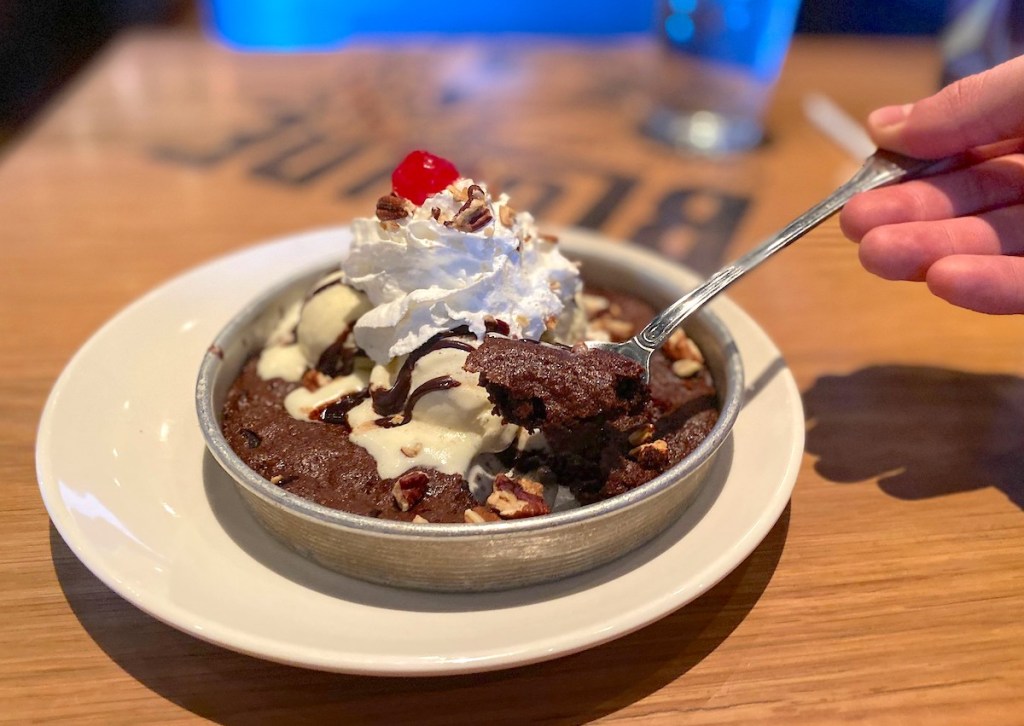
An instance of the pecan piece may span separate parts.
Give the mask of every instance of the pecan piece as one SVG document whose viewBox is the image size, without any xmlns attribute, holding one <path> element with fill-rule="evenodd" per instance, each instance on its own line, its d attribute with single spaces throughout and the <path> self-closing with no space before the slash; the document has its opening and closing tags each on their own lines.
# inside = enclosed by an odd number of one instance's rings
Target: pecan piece
<svg viewBox="0 0 1024 726">
<path fill-rule="evenodd" d="M 427 492 L 429 479 L 426 473 L 421 471 L 410 471 L 397 478 L 392 486 L 392 495 L 398 508 L 404 512 L 408 511 L 425 497 Z"/>
<path fill-rule="evenodd" d="M 409 215 L 403 199 L 393 194 L 379 197 L 376 206 L 376 214 L 379 221 L 384 222 L 405 218 Z"/>
<path fill-rule="evenodd" d="M 591 322 L 591 327 L 597 330 L 606 332 L 612 340 L 616 340 L 623 341 L 628 339 L 633 335 L 635 328 L 633 323 L 606 315 L 597 318 Z"/>
<path fill-rule="evenodd" d="M 666 440 L 659 439 L 654 441 L 642 444 L 629 451 L 629 456 L 638 462 L 643 468 L 652 470 L 661 468 L 667 465 L 669 461 L 669 450 Z"/>
<path fill-rule="evenodd" d="M 673 362 L 671 368 L 672 372 L 679 378 L 688 378 L 693 376 L 702 370 L 702 365 L 697 361 L 689 359 L 681 359 Z"/>
<path fill-rule="evenodd" d="M 543 496 L 543 486 L 537 482 L 525 478 L 515 479 L 500 473 L 494 480 L 492 494 L 487 498 L 487 503 L 502 519 L 516 519 L 548 514 L 550 510 Z"/>
<path fill-rule="evenodd" d="M 488 508 L 479 506 L 470 509 L 466 509 L 464 513 L 464 521 L 467 523 L 481 523 L 495 521 L 500 521 L 500 517 Z"/>
<path fill-rule="evenodd" d="M 469 186 L 466 192 L 467 196 L 466 200 L 455 214 L 452 220 L 445 222 L 444 224 L 460 231 L 471 232 L 478 231 L 493 220 L 493 216 L 490 207 L 486 202 L 484 190 L 478 185 L 474 184 Z"/>
<path fill-rule="evenodd" d="M 423 447 L 422 443 L 417 442 L 410 445 L 404 445 L 400 447 L 400 450 L 403 455 L 409 458 L 414 458 L 422 452 Z"/>
<path fill-rule="evenodd" d="M 583 293 L 581 297 L 583 309 L 588 318 L 592 318 L 610 310 L 611 302 L 606 298 L 600 295 Z"/>
<path fill-rule="evenodd" d="M 301 379 L 301 385 L 309 391 L 315 391 L 323 385 L 325 381 L 322 381 L 320 372 L 312 368 L 306 370 Z"/>
<path fill-rule="evenodd" d="M 648 442 L 653 438 L 654 428 L 653 424 L 649 423 L 645 423 L 633 430 L 628 437 L 628 441 L 631 446 L 637 447 Z"/>
<path fill-rule="evenodd" d="M 499 219 L 502 225 L 508 228 L 511 228 L 515 218 L 516 212 L 506 205 L 502 205 L 499 209 Z"/>
<path fill-rule="evenodd" d="M 682 329 L 677 329 L 662 346 L 662 350 L 671 361 L 690 360 L 703 364 L 705 359 L 697 346 L 685 333 Z"/>
</svg>

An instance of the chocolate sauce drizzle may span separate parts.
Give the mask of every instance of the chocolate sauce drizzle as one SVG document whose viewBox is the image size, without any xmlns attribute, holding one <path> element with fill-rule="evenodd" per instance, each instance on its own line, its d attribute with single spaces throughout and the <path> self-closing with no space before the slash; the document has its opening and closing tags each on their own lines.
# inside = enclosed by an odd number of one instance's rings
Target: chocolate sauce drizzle
<svg viewBox="0 0 1024 726">
<path fill-rule="evenodd" d="M 393 415 L 375 420 L 376 425 L 382 428 L 391 428 L 403 425 L 411 420 L 412 410 L 421 397 L 431 392 L 451 389 L 459 386 L 460 382 L 447 375 L 443 375 L 429 380 L 417 387 L 411 394 L 406 401 L 400 416 Z M 440 346 L 444 347 L 457 347 L 455 346 Z"/>
<path fill-rule="evenodd" d="M 343 284 L 343 276 L 335 273 L 324 282 L 317 287 L 305 297 L 307 301 L 324 291 L 334 286 Z"/>
<path fill-rule="evenodd" d="M 347 418 L 348 412 L 357 406 L 369 396 L 369 391 L 365 389 L 345 396 L 336 401 L 314 410 L 310 414 L 310 419 L 319 420 L 325 423 L 344 426 L 349 429 Z"/>
<path fill-rule="evenodd" d="M 449 331 L 435 336 L 422 346 L 409 354 L 398 374 L 394 385 L 389 389 L 379 389 L 372 392 L 373 410 L 382 417 L 390 417 L 412 407 L 407 406 L 407 401 L 411 400 L 410 393 L 412 373 L 416 363 L 427 354 L 443 348 L 452 348 L 471 352 L 474 348 L 469 343 L 449 339 L 453 336 L 463 334 L 459 331 Z M 428 381 L 423 386 L 432 382 Z M 408 420 L 407 414 L 404 420 Z"/>
<path fill-rule="evenodd" d="M 315 366 L 316 370 L 332 378 L 343 375 L 350 375 L 354 367 L 354 360 L 360 351 L 353 347 L 346 347 L 344 344 L 353 329 L 349 326 L 339 335 L 337 339 L 322 352 Z"/>
<path fill-rule="evenodd" d="M 348 426 L 347 414 L 369 396 L 372 400 L 373 410 L 381 417 L 374 422 L 381 428 L 393 428 L 409 422 L 416 403 L 427 393 L 455 388 L 461 384 L 449 375 L 438 376 L 425 382 L 410 392 L 413 369 L 420 359 L 430 353 L 441 349 L 448 348 L 472 352 L 475 347 L 469 343 L 451 338 L 470 334 L 466 325 L 453 330 L 437 334 L 421 347 L 409 354 L 402 366 L 392 387 L 387 389 L 365 390 L 345 396 L 334 402 L 311 412 L 310 417 L 331 424 Z M 341 334 L 336 342 L 325 350 L 317 364 L 318 370 L 332 377 L 351 373 L 356 350 L 342 345 L 350 333 L 351 328 Z M 502 334 L 508 334 L 509 325 L 497 319 L 486 323 L 487 332 Z"/>
</svg>

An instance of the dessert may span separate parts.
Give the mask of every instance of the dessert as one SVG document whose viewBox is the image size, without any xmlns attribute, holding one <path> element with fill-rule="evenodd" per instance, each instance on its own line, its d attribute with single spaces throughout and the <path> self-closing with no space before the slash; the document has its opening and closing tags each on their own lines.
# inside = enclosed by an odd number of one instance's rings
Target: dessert
<svg viewBox="0 0 1024 726">
<path fill-rule="evenodd" d="M 375 217 L 354 221 L 351 251 L 341 267 L 317 281 L 304 300 L 287 310 L 263 349 L 246 363 L 229 392 L 223 408 L 222 431 L 234 451 L 251 468 L 281 488 L 324 505 L 367 516 L 422 522 L 481 522 L 520 518 L 608 498 L 644 483 L 685 457 L 708 433 L 717 419 L 716 390 L 698 349 L 680 330 L 654 359 L 649 386 L 637 365 L 616 355 L 575 345 L 586 339 L 627 339 L 654 311 L 644 302 L 621 291 L 586 289 L 576 265 L 561 254 L 555 239 L 539 233 L 530 214 L 513 210 L 506 195 L 493 195 L 485 185 L 460 176 L 451 163 L 423 152 L 414 152 L 394 171 L 392 192 L 378 199 Z"/>
</svg>

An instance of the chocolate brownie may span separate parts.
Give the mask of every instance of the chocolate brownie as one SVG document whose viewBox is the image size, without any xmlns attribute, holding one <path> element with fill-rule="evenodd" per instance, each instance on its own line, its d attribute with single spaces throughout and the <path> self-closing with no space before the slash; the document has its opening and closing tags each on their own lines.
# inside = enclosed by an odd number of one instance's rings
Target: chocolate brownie
<svg viewBox="0 0 1024 726">
<path fill-rule="evenodd" d="M 533 506 L 539 498 L 534 480 L 549 472 L 584 504 L 605 499 L 643 484 L 685 457 L 707 436 L 717 419 L 717 400 L 713 381 L 705 368 L 680 374 L 678 351 L 671 358 L 659 351 L 652 361 L 650 386 L 642 384 L 642 370 L 633 361 L 602 351 L 588 351 L 492 338 L 468 355 L 467 370 L 478 371 L 499 413 L 513 423 L 542 432 L 549 450 L 509 448 L 502 456 L 510 475 L 501 477 L 494 493 L 511 492 L 510 501 L 532 505 L 513 511 L 477 500 L 463 476 L 421 468 L 390 478 L 381 478 L 374 458 L 364 448 L 351 441 L 344 415 L 331 422 L 296 419 L 285 410 L 284 397 L 303 384 L 259 377 L 256 358 L 248 361 L 232 386 L 223 409 L 222 429 L 232 449 L 256 472 L 287 491 L 326 506 L 366 516 L 409 521 L 466 522 L 542 513 L 543 509 Z M 604 300 L 601 310 L 589 313 L 593 324 L 614 331 L 611 337 L 620 339 L 650 318 L 653 308 L 634 297 L 612 291 L 592 291 L 590 296 Z"/>
</svg>

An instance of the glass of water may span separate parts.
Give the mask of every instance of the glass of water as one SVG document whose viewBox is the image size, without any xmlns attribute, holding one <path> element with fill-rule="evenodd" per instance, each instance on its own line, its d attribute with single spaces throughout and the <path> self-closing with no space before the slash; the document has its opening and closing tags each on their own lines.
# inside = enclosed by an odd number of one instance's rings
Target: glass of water
<svg viewBox="0 0 1024 726">
<path fill-rule="evenodd" d="M 657 28 L 661 49 L 652 84 L 655 107 L 646 124 L 648 133 L 680 149 L 705 154 L 715 154 L 741 151 L 756 147 L 764 138 L 764 113 L 790 44 L 801 0 L 659 0 Z"/>
</svg>

